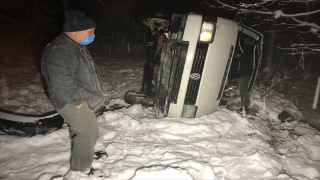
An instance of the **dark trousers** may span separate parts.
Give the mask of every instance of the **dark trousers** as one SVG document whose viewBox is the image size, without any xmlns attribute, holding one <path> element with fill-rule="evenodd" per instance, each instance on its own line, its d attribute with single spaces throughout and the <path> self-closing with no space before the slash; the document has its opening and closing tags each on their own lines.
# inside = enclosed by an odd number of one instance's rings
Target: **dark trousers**
<svg viewBox="0 0 320 180">
<path fill-rule="evenodd" d="M 236 79 L 237 85 L 239 89 L 241 98 L 242 100 L 243 106 L 246 108 L 250 106 L 250 96 L 248 88 L 250 82 L 251 76 L 244 76 L 246 77 L 241 77 Z"/>
<path fill-rule="evenodd" d="M 93 161 L 94 155 L 94 149 L 97 139 L 99 135 L 98 130 L 97 120 L 94 111 L 89 108 L 86 102 L 84 102 L 79 110 L 73 105 L 68 104 L 61 109 L 57 110 L 60 115 L 64 118 L 65 122 L 69 124 L 70 135 L 72 139 L 71 159 L 70 160 L 71 170 L 78 171 L 84 171 L 85 169 L 90 167 Z"/>
</svg>

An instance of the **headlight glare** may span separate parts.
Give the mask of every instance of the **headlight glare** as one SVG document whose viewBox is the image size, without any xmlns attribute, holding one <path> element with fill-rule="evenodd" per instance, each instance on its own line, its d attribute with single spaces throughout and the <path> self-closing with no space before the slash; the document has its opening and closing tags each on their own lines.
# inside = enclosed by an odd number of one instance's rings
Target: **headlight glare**
<svg viewBox="0 0 320 180">
<path fill-rule="evenodd" d="M 213 23 L 205 22 L 203 22 L 200 34 L 199 41 L 202 42 L 212 42 L 213 40 L 214 31 L 214 27 L 215 27 Z"/>
</svg>

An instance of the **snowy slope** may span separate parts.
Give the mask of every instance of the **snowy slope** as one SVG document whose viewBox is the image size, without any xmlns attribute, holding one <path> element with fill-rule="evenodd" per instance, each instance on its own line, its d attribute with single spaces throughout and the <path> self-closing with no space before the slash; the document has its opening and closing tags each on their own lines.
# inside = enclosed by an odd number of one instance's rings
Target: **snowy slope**
<svg viewBox="0 0 320 180">
<path fill-rule="evenodd" d="M 252 97 L 253 104 L 257 104 L 260 110 L 257 116 L 245 116 L 221 107 L 217 112 L 198 118 L 191 119 L 179 118 L 171 118 L 157 119 L 153 117 L 154 112 L 152 108 L 145 109 L 139 105 L 135 105 L 112 111 L 106 112 L 98 118 L 100 137 L 96 146 L 96 150 L 106 150 L 109 156 L 104 159 L 95 160 L 92 166 L 102 169 L 108 177 L 104 179 L 131 179 L 135 180 L 168 179 L 196 179 L 243 180 L 282 179 L 313 180 L 320 179 L 320 133 L 307 125 L 297 121 L 281 124 L 277 117 L 279 112 L 286 110 L 298 116 L 301 114 L 291 102 L 282 98 L 278 93 L 271 92 L 268 97 L 260 97 L 260 89 L 255 88 Z M 27 138 L 0 134 L 0 179 L 25 180 L 39 180 L 60 179 L 69 170 L 70 142 L 67 127 L 46 135 L 40 135 Z M 36 67 L 29 64 L 8 69 L 5 65 L 0 66 L 2 76 L 0 108 L 26 114 L 42 114 L 53 110 L 45 94 L 40 75 Z M 99 67 L 106 96 L 110 102 L 110 106 L 126 105 L 121 98 L 128 89 L 137 91 L 141 88 L 144 60 L 144 53 L 129 54 L 124 53 L 108 57 L 101 48 L 94 50 L 93 55 Z M 288 130 L 297 127 L 308 131 L 302 136 L 297 136 Z M 79 174 L 73 179 L 100 179 Z M 28 72 L 29 76 L 23 76 L 22 72 Z"/>
</svg>

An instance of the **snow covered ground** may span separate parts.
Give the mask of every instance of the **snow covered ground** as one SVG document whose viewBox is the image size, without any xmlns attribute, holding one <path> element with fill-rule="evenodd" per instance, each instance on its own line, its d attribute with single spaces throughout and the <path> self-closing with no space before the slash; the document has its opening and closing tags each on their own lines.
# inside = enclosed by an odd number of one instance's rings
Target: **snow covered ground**
<svg viewBox="0 0 320 180">
<path fill-rule="evenodd" d="M 272 91 L 267 97 L 260 97 L 261 89 L 255 88 L 252 95 L 252 104 L 259 106 L 259 113 L 255 116 L 246 116 L 222 107 L 217 112 L 198 118 L 191 119 L 179 118 L 169 118 L 157 119 L 153 117 L 154 112 L 152 108 L 145 109 L 138 104 L 113 111 L 109 111 L 98 117 L 100 135 L 95 150 L 106 150 L 109 157 L 93 161 L 93 167 L 102 169 L 107 175 L 106 179 L 122 180 L 126 179 L 139 180 L 186 180 L 190 179 L 205 180 L 270 180 L 320 180 L 320 132 L 303 123 L 296 121 L 288 123 L 281 123 L 277 116 L 283 109 L 298 117 L 302 115 L 291 101 L 284 99 L 282 95 Z M 46 135 L 41 135 L 30 137 L 20 137 L 3 134 L 0 135 L 0 179 L 9 180 L 59 180 L 69 170 L 70 143 L 68 128 L 64 128 Z M 18 113 L 39 115 L 53 110 L 46 96 L 38 68 L 31 60 L 21 64 L 0 63 L 0 83 L 1 87 L 0 108 Z M 100 68 L 102 83 L 111 106 L 116 105 L 126 105 L 122 99 L 127 89 L 139 91 L 141 87 L 144 61 L 144 53 L 129 54 L 125 53 L 109 57 L 105 53 L 107 49 L 100 48 L 95 50 L 92 54 Z M 74 179 L 101 179 L 78 174 Z M 239 99 L 234 99 L 229 101 L 236 103 Z M 301 136 L 297 134 L 303 132 Z"/>
</svg>

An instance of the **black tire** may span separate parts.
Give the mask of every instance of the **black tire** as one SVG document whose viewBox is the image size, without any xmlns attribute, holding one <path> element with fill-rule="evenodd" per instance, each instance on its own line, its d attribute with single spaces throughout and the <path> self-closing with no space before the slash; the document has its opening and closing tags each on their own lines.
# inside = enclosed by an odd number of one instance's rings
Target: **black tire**
<svg viewBox="0 0 320 180">
<path fill-rule="evenodd" d="M 64 119 L 59 115 L 58 114 L 51 116 L 39 117 L 39 119 L 34 121 L 35 122 L 23 122 L 5 119 L 1 117 L 0 118 L 0 130 L 1 130 L 7 134 L 11 135 L 26 136 L 32 136 L 41 134 L 42 135 L 48 134 L 54 131 L 62 128 L 64 121 Z M 13 115 L 11 116 L 19 116 L 17 115 L 11 114 Z M 25 116 L 21 116 L 22 119 Z"/>
</svg>

